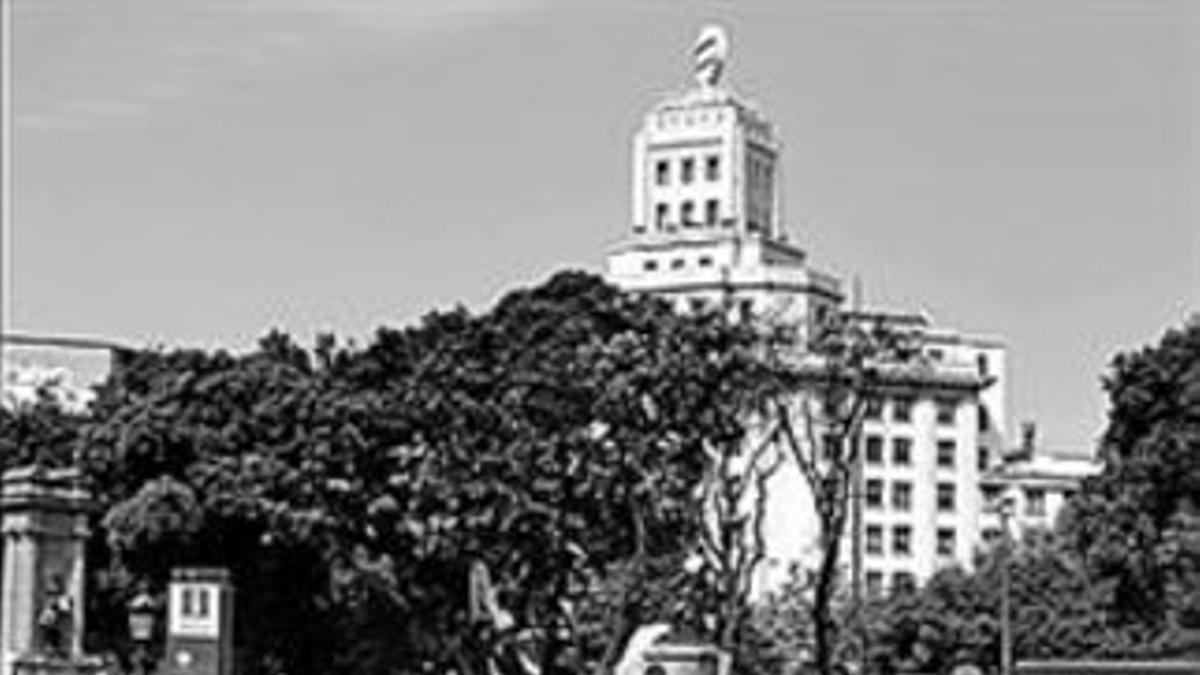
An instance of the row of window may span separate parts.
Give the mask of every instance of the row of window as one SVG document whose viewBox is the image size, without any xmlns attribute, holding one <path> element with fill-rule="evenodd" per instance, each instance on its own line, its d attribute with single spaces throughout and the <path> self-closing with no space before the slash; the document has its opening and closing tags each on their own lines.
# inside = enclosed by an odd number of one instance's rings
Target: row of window
<svg viewBox="0 0 1200 675">
<path fill-rule="evenodd" d="M 903 593 L 911 592 L 916 589 L 915 576 L 908 572 L 899 571 L 892 574 L 892 592 Z M 865 577 L 867 594 L 875 598 L 883 594 L 883 573 L 877 570 L 867 570 Z"/>
<path fill-rule="evenodd" d="M 912 529 L 910 525 L 899 524 L 891 526 L 891 554 L 896 555 L 907 556 L 912 554 Z M 876 524 L 868 524 L 865 529 L 865 548 L 867 555 L 876 556 L 882 556 L 885 550 L 884 537 L 884 526 Z M 954 528 L 938 528 L 935 541 L 935 551 L 938 556 L 945 557 L 951 557 L 955 554 L 956 536 Z"/>
<path fill-rule="evenodd" d="M 896 480 L 891 482 L 890 503 L 892 510 L 903 512 L 911 511 L 913 486 L 910 481 L 902 480 Z M 884 508 L 885 481 L 881 479 L 867 479 L 865 486 L 865 502 L 868 509 L 880 509 Z M 956 487 L 954 483 L 939 482 L 936 487 L 936 507 L 938 511 L 951 512 L 955 510 L 956 498 Z"/>
<path fill-rule="evenodd" d="M 891 397 L 891 421 L 907 423 L 912 421 L 912 408 L 916 401 L 915 396 L 903 395 Z M 946 426 L 955 425 L 958 403 L 955 399 L 945 398 L 935 399 L 936 407 L 936 420 L 939 425 Z M 885 400 L 877 397 L 867 400 L 865 408 L 865 418 L 869 420 L 882 420 Z"/>
<path fill-rule="evenodd" d="M 679 161 L 678 182 L 685 185 L 695 182 L 698 162 L 696 157 L 684 157 Z M 705 179 L 709 181 L 716 181 L 720 179 L 721 171 L 720 157 L 714 153 L 703 158 L 704 174 Z M 672 183 L 672 163 L 668 160 L 662 159 L 655 163 L 655 184 L 663 187 Z"/>
<path fill-rule="evenodd" d="M 1047 513 L 1046 491 L 1042 488 L 1029 487 L 1023 489 L 1024 515 L 1032 517 L 1044 517 Z M 983 495 L 985 502 L 996 503 L 1002 495 L 1003 488 L 999 486 L 988 486 L 984 488 Z"/>
<path fill-rule="evenodd" d="M 694 227 L 702 224 L 710 227 L 714 227 L 720 224 L 720 204 L 718 199 L 709 199 L 704 202 L 704 209 L 703 220 L 698 220 L 696 212 L 697 204 L 694 200 L 685 200 L 679 203 L 678 214 L 678 223 L 686 227 Z M 660 230 L 666 229 L 670 224 L 670 204 L 661 202 L 655 205 L 655 226 Z M 732 223 L 726 222 L 724 225 L 728 226 Z"/>
<path fill-rule="evenodd" d="M 958 451 L 957 442 L 953 439 L 938 439 L 936 446 L 936 464 L 938 468 L 953 469 L 956 465 Z M 912 462 L 912 439 L 894 436 L 891 440 L 891 456 L 890 463 L 895 466 L 910 466 Z M 865 464 L 878 466 L 885 464 L 884 438 L 877 435 L 868 435 L 865 440 L 864 449 Z M 980 446 L 977 450 L 977 467 L 979 471 L 985 470 L 989 462 L 989 456 L 986 448 Z"/>
<path fill-rule="evenodd" d="M 659 271 L 660 267 L 658 259 L 647 259 L 643 261 L 643 270 L 649 272 Z M 710 268 L 713 264 L 713 259 L 709 256 L 699 256 L 695 263 L 701 268 Z M 681 258 L 673 258 L 670 262 L 669 266 L 671 270 L 678 270 L 683 269 L 686 265 L 686 259 Z"/>
</svg>

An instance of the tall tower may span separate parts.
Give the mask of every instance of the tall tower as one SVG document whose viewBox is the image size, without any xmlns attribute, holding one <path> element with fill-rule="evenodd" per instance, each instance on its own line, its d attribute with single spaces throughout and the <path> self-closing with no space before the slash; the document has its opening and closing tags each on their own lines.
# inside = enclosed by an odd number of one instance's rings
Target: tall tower
<svg viewBox="0 0 1200 675">
<path fill-rule="evenodd" d="M 804 251 L 787 241 L 781 213 L 779 181 L 781 147 L 774 127 L 761 111 L 731 90 L 725 80 L 730 45 L 722 28 L 704 27 L 693 49 L 692 83 L 682 92 L 667 97 L 647 114 L 633 141 L 632 221 L 623 241 L 609 253 L 609 278 L 627 290 L 651 292 L 675 299 L 683 309 L 697 309 L 712 303 L 731 302 L 737 312 L 794 324 L 802 330 L 841 303 L 843 296 L 838 280 L 809 268 Z"/>
</svg>

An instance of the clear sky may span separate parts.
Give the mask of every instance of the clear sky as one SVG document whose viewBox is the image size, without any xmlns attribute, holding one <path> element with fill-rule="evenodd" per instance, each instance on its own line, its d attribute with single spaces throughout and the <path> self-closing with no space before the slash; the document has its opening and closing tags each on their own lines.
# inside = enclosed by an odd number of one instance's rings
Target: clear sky
<svg viewBox="0 0 1200 675">
<path fill-rule="evenodd" d="M 722 3 L 648 0 L 15 0 L 15 190 L 10 327 L 22 331 L 95 335 L 133 343 L 244 348 L 275 325 L 308 340 L 320 330 L 363 339 L 375 328 L 460 302 L 478 308 L 506 290 L 568 266 L 602 271 L 605 251 L 628 225 L 629 136 L 661 92 L 686 83 L 690 43 L 703 22 L 722 22 L 732 35 L 731 82 L 770 113 L 785 140 L 785 216 L 790 230 L 820 268 L 862 278 L 868 304 L 927 309 L 941 324 L 1003 336 L 1010 347 L 1013 421 L 1035 417 L 1048 444 L 1088 449 L 1103 419 L 1100 375 L 1113 352 L 1149 342 L 1200 306 L 1200 167 L 1195 144 L 1200 108 L 1200 18 L 1188 0 L 740 0 Z"/>
</svg>

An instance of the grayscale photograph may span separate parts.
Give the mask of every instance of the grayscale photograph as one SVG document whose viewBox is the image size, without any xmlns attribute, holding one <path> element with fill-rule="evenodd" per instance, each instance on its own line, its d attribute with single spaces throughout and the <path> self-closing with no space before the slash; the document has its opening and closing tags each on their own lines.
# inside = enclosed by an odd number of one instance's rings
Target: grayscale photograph
<svg viewBox="0 0 1200 675">
<path fill-rule="evenodd" d="M 1194 675 L 1200 672 L 1200 0 L 0 0 L 0 675 Z"/>
</svg>

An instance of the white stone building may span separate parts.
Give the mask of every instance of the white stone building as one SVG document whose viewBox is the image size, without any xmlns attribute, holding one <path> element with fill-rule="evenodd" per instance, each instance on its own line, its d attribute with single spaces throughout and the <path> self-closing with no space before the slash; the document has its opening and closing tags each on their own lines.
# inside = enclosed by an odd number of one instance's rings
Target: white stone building
<svg viewBox="0 0 1200 675">
<path fill-rule="evenodd" d="M 633 140 L 632 220 L 623 238 L 608 255 L 608 279 L 622 288 L 669 297 L 681 310 L 698 309 L 716 302 L 731 302 L 736 314 L 793 325 L 802 336 L 831 312 L 845 312 L 865 321 L 883 321 L 919 334 L 925 347 L 919 363 L 889 376 L 886 395 L 865 423 L 861 527 L 862 577 L 869 590 L 919 582 L 945 564 L 969 565 L 980 537 L 981 476 L 1001 454 L 1006 417 L 1005 348 L 1000 341 L 938 327 L 924 314 L 850 311 L 839 279 L 813 266 L 806 251 L 787 236 L 780 189 L 782 143 L 766 115 L 722 81 L 727 41 L 719 29 L 706 29 L 697 44 L 694 82 L 684 91 L 667 96 L 646 115 Z M 810 567 L 817 553 L 817 530 L 808 488 L 797 469 L 790 467 L 771 482 L 766 529 L 768 560 L 760 571 L 760 589 L 781 582 L 794 562 Z"/>
<path fill-rule="evenodd" d="M 982 477 L 981 487 L 986 503 L 997 506 L 1006 499 L 1011 507 L 1010 535 L 1019 540 L 1027 531 L 1052 529 L 1067 502 L 1078 490 L 1085 479 L 1098 475 L 1103 470 L 1103 464 L 1092 456 L 1037 447 L 1035 427 L 1031 422 L 1023 425 L 1023 438 L 1021 446 L 1006 453 L 1002 462 L 995 463 Z M 995 541 L 1003 532 L 999 511 L 995 508 L 985 509 L 981 522 L 981 537 L 986 544 Z"/>
</svg>

